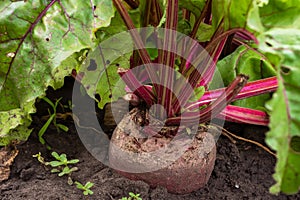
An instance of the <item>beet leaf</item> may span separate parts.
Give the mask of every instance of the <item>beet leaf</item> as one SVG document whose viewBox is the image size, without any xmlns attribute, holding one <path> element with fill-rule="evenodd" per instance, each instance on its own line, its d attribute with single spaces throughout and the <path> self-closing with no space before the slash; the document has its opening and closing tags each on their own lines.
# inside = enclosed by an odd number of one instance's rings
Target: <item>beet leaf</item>
<svg viewBox="0 0 300 200">
<path fill-rule="evenodd" d="M 75 0 L 61 1 L 56 0 L 48 1 L 2 1 L 0 4 L 0 47 L 1 51 L 0 58 L 0 130 L 0 145 L 8 144 L 12 140 L 26 140 L 31 131 L 27 128 L 31 122 L 30 114 L 35 112 L 34 104 L 36 99 L 45 95 L 45 91 L 49 85 L 56 89 L 62 86 L 64 77 L 70 74 L 72 70 L 81 64 L 80 58 L 84 53 L 86 49 L 95 49 L 97 45 L 94 34 L 100 27 L 108 26 L 113 15 L 114 15 L 112 2 L 107 0 L 83 1 L 73 1 Z"/>
</svg>

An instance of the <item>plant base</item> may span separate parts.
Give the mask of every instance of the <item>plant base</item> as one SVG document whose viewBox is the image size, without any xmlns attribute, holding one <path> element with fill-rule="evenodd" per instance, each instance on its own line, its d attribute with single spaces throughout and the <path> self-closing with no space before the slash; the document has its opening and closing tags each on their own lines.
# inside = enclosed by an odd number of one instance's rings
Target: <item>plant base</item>
<svg viewBox="0 0 300 200">
<path fill-rule="evenodd" d="M 151 187 L 162 186 L 167 188 L 168 192 L 172 193 L 183 194 L 192 192 L 201 188 L 207 183 L 213 169 L 216 155 L 216 150 L 214 137 L 210 133 L 199 131 L 187 144 L 186 140 L 178 139 L 177 144 L 175 148 L 170 147 L 167 151 L 163 151 L 165 156 L 161 157 L 159 150 L 172 143 L 173 137 L 159 134 L 146 138 L 139 138 L 142 136 L 147 134 L 144 129 L 133 122 L 132 115 L 127 114 L 119 124 L 112 136 L 109 152 L 109 161 L 112 168 L 117 169 L 116 171 L 120 174 L 132 180 L 142 180 L 149 184 Z M 180 154 L 175 154 L 179 147 L 184 147 L 185 144 L 190 146 L 185 146 L 185 150 Z M 172 162 L 168 163 L 168 161 L 173 159 L 175 155 L 179 156 Z M 187 137 L 187 132 L 183 134 Z M 167 155 L 169 151 L 170 155 Z"/>
</svg>

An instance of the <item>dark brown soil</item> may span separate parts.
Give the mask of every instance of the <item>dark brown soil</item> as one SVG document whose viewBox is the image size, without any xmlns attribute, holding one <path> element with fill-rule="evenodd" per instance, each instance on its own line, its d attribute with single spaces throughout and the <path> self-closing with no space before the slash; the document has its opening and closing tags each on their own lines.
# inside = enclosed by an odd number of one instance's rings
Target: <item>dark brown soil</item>
<svg viewBox="0 0 300 200">
<path fill-rule="evenodd" d="M 0 191 L 1 199 L 7 199 L 11 200 L 26 199 L 95 199 L 106 200 L 119 199 L 128 195 L 129 192 L 139 193 L 143 200 L 168 200 L 225 199 L 300 199 L 300 195 L 287 196 L 282 194 L 278 196 L 271 195 L 268 191 L 269 187 L 274 183 L 272 175 L 276 160 L 273 156 L 256 146 L 245 142 L 239 141 L 235 144 L 231 143 L 226 137 L 221 136 L 217 144 L 217 157 L 214 170 L 208 183 L 204 188 L 190 194 L 184 195 L 177 195 L 168 193 L 163 187 L 150 188 L 148 184 L 140 181 L 132 181 L 122 177 L 90 155 L 81 142 L 76 132 L 72 119 L 62 120 L 61 123 L 68 126 L 70 130 L 66 133 L 62 132 L 58 133 L 55 127 L 51 126 L 45 134 L 45 138 L 49 145 L 53 147 L 50 151 L 38 141 L 37 133 L 46 121 L 41 117 L 47 115 L 47 105 L 41 102 L 38 108 L 40 108 L 38 112 L 33 118 L 34 121 L 32 126 L 34 130 L 31 136 L 27 142 L 18 146 L 19 154 L 11 168 L 12 172 L 10 176 L 9 180 L 0 183 Z M 94 194 L 88 197 L 84 196 L 81 191 L 77 189 L 75 185 L 70 186 L 67 182 L 68 177 L 60 177 L 50 172 L 51 168 L 43 165 L 31 156 L 40 152 L 44 156 L 46 161 L 53 160 L 51 156 L 52 150 L 60 153 L 66 153 L 69 159 L 77 158 L 81 161 L 76 165 L 80 170 L 72 174 L 72 179 L 85 183 L 88 181 L 95 183 L 92 189 Z M 241 136 L 263 143 L 264 133 L 268 130 L 263 127 L 230 124 L 225 126 L 232 132 Z M 71 91 L 67 90 L 70 86 L 66 85 L 63 89 L 49 95 L 52 98 L 63 96 L 63 104 L 70 97 Z"/>
</svg>

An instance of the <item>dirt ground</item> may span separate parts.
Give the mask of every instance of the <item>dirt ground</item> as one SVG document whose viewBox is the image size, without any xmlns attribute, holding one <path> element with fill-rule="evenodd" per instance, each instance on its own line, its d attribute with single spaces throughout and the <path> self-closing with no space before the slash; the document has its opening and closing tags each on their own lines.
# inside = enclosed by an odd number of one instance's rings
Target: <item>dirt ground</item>
<svg viewBox="0 0 300 200">
<path fill-rule="evenodd" d="M 106 166 L 97 160 L 86 150 L 78 136 L 73 122 L 71 118 L 58 121 L 70 128 L 67 133 L 62 132 L 58 133 L 55 127 L 51 125 L 45 134 L 45 139 L 52 148 L 52 150 L 47 150 L 46 146 L 40 143 L 37 136 L 38 130 L 42 127 L 46 120 L 41 117 L 47 115 L 47 104 L 41 102 L 37 105 L 38 109 L 38 113 L 33 116 L 33 122 L 32 127 L 34 130 L 28 141 L 18 146 L 19 153 L 11 167 L 11 174 L 8 180 L 0 183 L 0 194 L 2 200 L 35 199 L 96 199 L 105 200 L 120 199 L 128 195 L 129 192 L 139 193 L 143 200 L 187 200 L 210 199 L 265 199 L 300 199 L 300 194 L 289 196 L 282 194 L 278 196 L 270 195 L 268 189 L 274 183 L 272 175 L 276 160 L 273 156 L 255 145 L 246 142 L 238 141 L 234 145 L 226 136 L 221 136 L 217 144 L 217 157 L 214 170 L 208 183 L 204 188 L 189 194 L 183 195 L 179 195 L 168 193 L 163 187 L 150 188 L 148 184 L 140 181 L 132 181 L 122 177 Z M 40 163 L 31 156 L 40 152 L 46 161 L 53 160 L 51 153 L 54 150 L 60 154 L 65 152 L 70 159 L 78 159 L 81 161 L 76 165 L 80 170 L 72 174 L 72 179 L 84 183 L 88 181 L 96 184 L 91 188 L 94 194 L 87 197 L 74 185 L 68 185 L 67 181 L 69 177 L 59 177 L 55 174 L 51 173 L 51 168 Z M 263 143 L 264 139 L 264 135 L 267 130 L 265 127 L 238 125 L 240 124 L 226 124 L 226 128 L 237 135 Z M 53 99 L 63 96 L 62 103 L 66 103 L 71 96 L 72 91 L 68 90 L 72 83 L 70 81 L 65 87 L 55 92 L 49 90 L 48 95 Z"/>
</svg>

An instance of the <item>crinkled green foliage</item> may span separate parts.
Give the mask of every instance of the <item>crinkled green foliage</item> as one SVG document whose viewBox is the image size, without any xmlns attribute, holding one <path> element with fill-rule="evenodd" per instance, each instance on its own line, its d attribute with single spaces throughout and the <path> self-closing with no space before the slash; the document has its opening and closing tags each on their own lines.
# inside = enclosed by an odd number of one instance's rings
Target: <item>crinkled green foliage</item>
<svg viewBox="0 0 300 200">
<path fill-rule="evenodd" d="M 277 75 L 279 82 L 279 88 L 266 108 L 270 109 L 270 130 L 267 135 L 266 141 L 271 148 L 277 152 L 277 162 L 274 177 L 276 184 L 269 190 L 273 193 L 278 193 L 281 191 L 290 194 L 299 192 L 300 183 L 300 152 L 296 150 L 300 148 L 300 143 L 297 139 L 300 134 L 300 111 L 299 107 L 300 85 L 299 81 L 300 73 L 300 22 L 300 9 L 299 2 L 293 0 L 255 1 L 217 0 L 213 2 L 213 26 L 216 28 L 223 19 L 225 29 L 242 27 L 252 32 L 258 37 L 259 42 L 259 50 L 263 53 L 267 60 L 263 61 L 262 57 L 258 54 L 249 50 L 245 51 L 245 47 L 240 47 L 233 53 L 218 63 L 218 68 L 222 74 L 225 85 L 238 73 L 244 73 L 250 76 L 250 80 L 253 80 L 270 76 Z M 235 103 L 237 105 L 255 108 L 262 106 L 269 97 L 267 94 L 262 96 L 249 98 Z M 275 75 L 269 63 L 271 63 L 276 71 Z"/>
<path fill-rule="evenodd" d="M 127 29 L 119 13 L 117 11 L 112 19 L 109 27 L 100 28 L 96 33 L 98 39 L 101 45 L 101 49 L 98 47 L 95 51 L 90 53 L 84 63 L 79 69 L 79 72 L 83 72 L 84 76 L 82 80 L 82 83 L 86 90 L 89 96 L 98 101 L 95 97 L 95 94 L 99 94 L 101 98 L 98 104 L 98 108 L 103 108 L 105 104 L 114 100 L 125 94 L 125 84 L 121 80 L 117 72 L 118 66 L 127 69 L 129 68 L 129 60 L 134 46 L 129 34 L 125 32 Z M 145 1 L 140 1 L 140 5 L 139 8 L 133 10 L 129 10 L 130 15 L 133 19 L 134 23 L 137 28 L 141 27 L 142 21 L 142 14 L 144 11 Z"/>
<path fill-rule="evenodd" d="M 213 17 L 212 21 L 212 25 L 215 30 L 223 19 L 223 26 L 226 31 L 233 28 L 244 28 L 248 30 L 261 30 L 262 28 L 260 20 L 258 6 L 257 1 L 249 0 L 240 1 L 238 0 L 212 0 L 212 13 Z"/>
<path fill-rule="evenodd" d="M 80 68 L 79 71 L 84 73 L 84 77 L 81 81 L 90 97 L 95 98 L 95 94 L 99 94 L 101 98 L 98 104 L 99 108 L 103 108 L 106 103 L 116 99 L 125 94 L 125 86 L 123 82 L 117 72 L 118 67 L 129 68 L 129 61 L 131 53 L 132 53 L 133 45 L 130 35 L 126 31 L 116 35 L 100 43 L 101 45 L 94 51 L 89 53 L 83 64 Z"/>
<path fill-rule="evenodd" d="M 201 23 L 197 32 L 196 39 L 201 42 L 206 42 L 210 40 L 214 33 L 214 29 L 213 29 L 212 25 L 204 24 L 206 23 Z"/>
<path fill-rule="evenodd" d="M 114 35 L 124 31 L 127 31 L 127 29 L 119 13 L 115 11 L 115 15 L 114 16 L 111 20 L 109 27 L 104 27 L 99 29 L 96 33 L 97 38 L 102 42 Z M 145 0 L 141 1 L 140 0 L 140 5 L 137 9 L 129 10 L 128 11 L 131 17 L 136 28 L 140 28 L 141 27 L 143 18 L 142 17 L 143 10 L 145 6 Z"/>
<path fill-rule="evenodd" d="M 112 2 L 108 0 L 78 1 L 73 0 L 59 1 L 48 1 L 38 0 L 20 1 L 14 2 L 6 0 L 0 2 L 0 50 L 1 48 L 0 60 L 0 145 L 6 145 L 12 140 L 25 140 L 31 132 L 26 128 L 30 125 L 31 119 L 30 114 L 35 112 L 34 104 L 36 98 L 45 95 L 45 91 L 49 85 L 55 89 L 62 86 L 64 77 L 70 74 L 72 69 L 80 64 L 78 59 L 81 50 L 86 49 L 93 49 L 97 45 L 94 34 L 100 27 L 108 26 L 111 18 L 114 15 Z"/>
<path fill-rule="evenodd" d="M 300 135 L 300 109 L 299 105 L 300 101 L 300 84 L 299 80 L 300 74 L 300 26 L 299 22 L 300 18 L 300 7 L 298 1 L 290 0 L 275 0 L 269 2 L 269 4 L 261 8 L 260 11 L 265 31 L 259 35 L 260 44 L 260 48 L 278 70 L 277 73 L 279 87 L 272 99 L 267 105 L 271 115 L 270 126 L 270 130 L 267 135 L 266 142 L 271 148 L 277 152 L 277 162 L 274 177 L 276 184 L 271 187 L 270 191 L 277 194 L 281 191 L 289 194 L 298 193 L 300 186 L 300 143 L 298 139 Z"/>
</svg>

